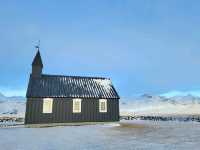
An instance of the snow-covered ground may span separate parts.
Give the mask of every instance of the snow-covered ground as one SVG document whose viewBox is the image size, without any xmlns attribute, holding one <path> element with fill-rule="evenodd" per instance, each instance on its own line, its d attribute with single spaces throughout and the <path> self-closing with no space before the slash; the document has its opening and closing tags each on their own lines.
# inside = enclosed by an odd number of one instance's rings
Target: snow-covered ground
<svg viewBox="0 0 200 150">
<path fill-rule="evenodd" d="M 157 149 L 162 150 L 169 150 L 173 149 L 180 150 L 189 150 L 187 149 L 199 150 L 200 140 L 200 123 L 196 122 L 158 121 L 147 121 L 136 120 L 132 121 L 122 121 L 119 123 L 114 123 L 93 125 L 71 126 L 63 126 L 40 128 L 28 128 L 23 125 L 19 125 L 14 127 L 8 127 L 0 128 L 0 150 L 58 150 L 67 150 L 65 149 L 74 150 L 103 150 L 101 149 L 128 150 L 153 150 Z M 186 115 L 200 115 L 200 98 L 192 96 L 176 97 L 169 98 L 158 96 L 145 95 L 130 99 L 120 99 L 120 114 L 151 115 Z M 25 100 L 18 97 L 7 98 L 0 94 L 0 116 L 15 116 L 24 117 L 25 107 Z"/>
<path fill-rule="evenodd" d="M 199 150 L 200 140 L 200 124 L 195 122 L 162 122 L 140 121 L 128 121 L 124 122 L 101 125 L 70 126 L 66 126 L 43 128 L 27 128 L 23 127 L 13 128 L 0 128 L 0 149 L 5 150 L 67 150 L 103 150 L 101 149 L 111 150 L 170 150 L 174 149 L 179 150 Z"/>
</svg>

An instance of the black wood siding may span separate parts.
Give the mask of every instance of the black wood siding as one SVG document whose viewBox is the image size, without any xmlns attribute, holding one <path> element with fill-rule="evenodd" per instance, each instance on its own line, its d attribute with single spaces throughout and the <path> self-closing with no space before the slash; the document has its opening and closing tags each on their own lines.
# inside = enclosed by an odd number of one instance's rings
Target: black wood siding
<svg viewBox="0 0 200 150">
<path fill-rule="evenodd" d="M 73 103 L 72 99 L 66 98 L 54 98 L 53 101 L 53 112 L 50 114 L 44 114 L 42 113 L 43 105 L 43 100 L 40 98 L 28 98 L 27 101 L 25 123 L 28 124 L 50 123 L 61 123 L 82 122 L 94 122 L 115 121 L 119 121 L 119 99 L 107 99 L 107 112 L 105 113 L 100 113 L 99 110 L 99 99 L 82 99 L 81 108 L 81 113 L 73 113 Z"/>
</svg>

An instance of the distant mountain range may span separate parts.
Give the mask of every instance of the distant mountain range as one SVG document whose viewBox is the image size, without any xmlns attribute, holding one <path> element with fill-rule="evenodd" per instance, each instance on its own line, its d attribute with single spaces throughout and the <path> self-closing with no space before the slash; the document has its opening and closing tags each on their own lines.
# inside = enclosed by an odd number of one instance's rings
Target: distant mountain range
<svg viewBox="0 0 200 150">
<path fill-rule="evenodd" d="M 163 96 L 159 96 L 153 95 L 145 94 L 143 95 L 137 98 L 139 99 L 136 100 L 142 100 L 148 102 L 152 102 L 157 103 L 162 102 L 166 102 L 174 104 L 180 104 L 184 105 L 191 104 L 198 104 L 196 103 L 200 104 L 200 97 L 195 96 L 188 94 L 190 95 L 182 96 L 176 96 L 168 98 Z"/>
<path fill-rule="evenodd" d="M 17 96 L 8 97 L 4 96 L 1 92 L 0 94 L 0 116 L 11 116 L 9 115 L 13 116 L 13 115 L 17 117 L 17 116 L 20 117 L 24 117 L 25 111 L 25 97 Z"/>
<path fill-rule="evenodd" d="M 19 96 L 14 96 L 8 97 L 4 95 L 0 92 L 0 101 L 25 101 L 25 97 Z"/>
<path fill-rule="evenodd" d="M 129 99 L 122 99 L 120 103 L 120 110 L 122 114 L 127 114 L 146 115 L 200 115 L 200 97 L 195 96 L 191 95 L 181 96 L 176 96 L 168 98 L 163 96 L 159 96 L 147 94 L 143 94 L 143 95 Z"/>
<path fill-rule="evenodd" d="M 200 115 L 200 97 L 189 94 L 190 95 L 181 96 L 167 97 L 148 94 L 142 94 L 144 95 L 134 97 L 132 98 L 121 98 L 120 101 L 120 111 L 121 115 L 133 114 L 136 115 L 151 115 L 155 116 L 166 115 Z M 7 97 L 0 93 L 0 115 L 8 115 L 12 114 L 17 115 L 24 116 L 25 110 L 25 97 L 17 96 Z"/>
</svg>

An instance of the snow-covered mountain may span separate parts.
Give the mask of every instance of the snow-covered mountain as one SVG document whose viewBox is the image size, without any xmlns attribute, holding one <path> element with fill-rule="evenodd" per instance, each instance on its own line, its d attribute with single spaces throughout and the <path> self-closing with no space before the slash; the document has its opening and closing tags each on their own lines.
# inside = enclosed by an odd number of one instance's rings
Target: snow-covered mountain
<svg viewBox="0 0 200 150">
<path fill-rule="evenodd" d="M 155 115 L 153 116 L 160 115 L 200 115 L 200 97 L 195 96 L 191 95 L 181 96 L 176 96 L 168 98 L 163 96 L 152 95 L 148 94 L 143 94 L 143 95 L 131 98 L 121 98 L 120 101 L 120 113 L 123 115 L 129 114 L 142 115 Z M 23 97 L 7 97 L 0 93 L 0 115 L 14 115 L 21 116 L 23 117 L 25 113 L 25 98 Z"/>
<path fill-rule="evenodd" d="M 25 99 L 25 97 L 19 96 L 14 96 L 8 97 L 4 95 L 0 92 L 0 102 L 5 101 L 24 101 Z"/>
<path fill-rule="evenodd" d="M 120 111 L 121 114 L 126 114 L 145 115 L 200 115 L 200 97 L 192 96 L 194 95 L 180 96 L 176 96 L 169 98 L 167 98 L 163 96 L 158 96 L 146 94 L 144 94 L 144 95 L 130 99 L 123 99 L 121 100 Z"/>
<path fill-rule="evenodd" d="M 4 96 L 1 92 L 0 95 L 0 114 L 1 116 L 5 115 L 3 116 L 8 116 L 8 115 L 24 117 L 25 109 L 25 98 L 20 96 L 16 96 L 8 97 Z"/>
</svg>

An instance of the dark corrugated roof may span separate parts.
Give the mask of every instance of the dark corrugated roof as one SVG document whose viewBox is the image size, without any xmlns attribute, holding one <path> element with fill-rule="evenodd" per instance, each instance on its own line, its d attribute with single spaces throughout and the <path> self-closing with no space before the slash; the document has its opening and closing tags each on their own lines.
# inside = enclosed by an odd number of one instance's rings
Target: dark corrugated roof
<svg viewBox="0 0 200 150">
<path fill-rule="evenodd" d="M 32 63 L 32 65 L 39 66 L 43 67 L 43 65 L 41 57 L 39 50 L 38 50 L 36 55 Z"/>
<path fill-rule="evenodd" d="M 67 76 L 47 75 L 43 75 L 40 77 L 34 77 L 30 76 L 30 78 L 27 92 L 27 96 L 28 98 L 35 97 L 61 97 L 80 98 L 119 98 L 119 97 L 111 82 L 111 80 L 106 78 L 92 77 L 69 76 Z"/>
</svg>

